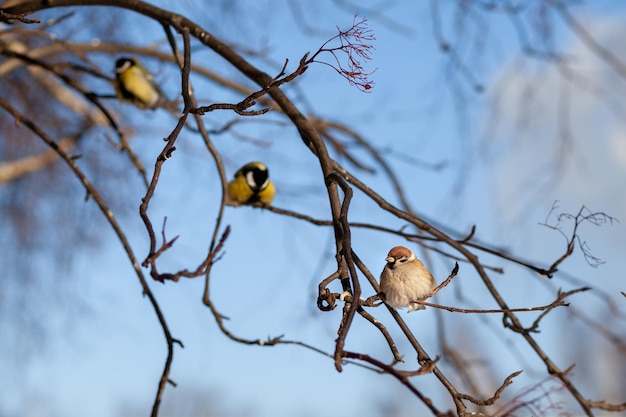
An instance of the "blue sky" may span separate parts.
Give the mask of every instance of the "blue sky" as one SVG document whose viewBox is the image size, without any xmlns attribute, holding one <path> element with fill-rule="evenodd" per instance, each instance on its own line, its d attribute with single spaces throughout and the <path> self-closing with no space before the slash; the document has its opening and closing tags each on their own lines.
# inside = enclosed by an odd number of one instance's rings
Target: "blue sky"
<svg viewBox="0 0 626 417">
<path fill-rule="evenodd" d="M 476 224 L 480 240 L 503 246 L 525 258 L 548 264 L 565 250 L 562 236 L 539 225 L 557 199 L 563 212 L 576 213 L 582 204 L 617 217 L 622 223 L 600 228 L 585 225 L 581 230 L 594 253 L 607 262 L 596 269 L 588 266 L 578 251 L 561 269 L 614 295 L 625 290 L 620 261 L 626 244 L 624 183 L 626 150 L 623 109 L 606 106 L 599 96 L 575 89 L 571 91 L 572 157 L 550 188 L 537 191 L 537 182 L 555 173 L 543 168 L 551 157 L 559 132 L 552 122 L 561 82 L 555 71 L 520 59 L 518 45 L 505 21 L 496 21 L 490 29 L 498 38 L 478 63 L 478 78 L 489 88 L 483 96 L 468 95 L 466 113 L 459 113 L 449 81 L 451 70 L 434 42 L 428 6 L 396 4 L 385 15 L 411 30 L 391 30 L 384 20 L 361 11 L 377 38 L 371 68 L 377 68 L 373 92 L 364 95 L 323 65 L 312 66 L 287 94 L 316 115 L 352 125 L 382 151 L 410 156 L 412 163 L 393 157 L 394 169 L 403 180 L 410 200 L 419 212 L 462 231 Z M 157 320 L 116 240 L 110 235 L 100 247 L 77 252 L 73 262 L 75 289 L 86 308 L 51 312 L 52 329 L 44 347 L 0 378 L 0 416 L 88 416 L 147 415 L 165 359 L 165 343 Z M 338 374 L 329 358 L 293 346 L 253 347 L 233 343 L 219 332 L 209 311 L 201 304 L 203 281 L 199 279 L 151 285 L 174 335 L 186 345 L 176 349 L 171 377 L 179 386 L 166 388 L 162 415 L 191 415 L 195 401 L 206 401 L 216 416 L 393 415 L 382 411 L 390 407 L 404 414 L 425 412 L 421 403 L 394 380 L 350 365 Z M 282 335 L 332 352 L 340 312 L 322 313 L 315 308 L 316 283 L 332 272 L 334 257 L 331 230 L 251 208 L 228 208 L 223 222 L 233 228 L 222 260 L 214 266 L 211 293 L 219 311 L 230 318 L 226 325 L 237 335 L 251 339 Z M 150 212 L 156 224 L 167 215 L 169 236 L 181 235 L 174 248 L 163 257 L 162 271 L 195 264 L 203 258 L 216 214 L 217 180 L 210 158 L 193 134 L 184 134 L 177 143 L 178 151 L 166 164 Z M 278 190 L 274 206 L 302 211 L 316 218 L 329 218 L 318 165 L 291 127 L 253 122 L 240 126 L 240 133 L 269 141 L 267 149 L 227 135 L 214 138 L 230 173 L 249 160 L 263 160 L 269 167 Z M 305 52 L 316 50 L 327 37 L 302 33 L 284 1 L 250 3 L 249 15 L 212 16 L 209 9 L 193 10 L 181 2 L 179 13 L 205 23 L 208 30 L 251 48 L 267 46 L 271 59 L 278 64 L 288 57 L 293 66 Z M 452 316 L 443 312 L 452 343 L 487 360 L 494 374 L 484 373 L 495 389 L 506 375 L 525 367 L 526 371 L 510 389 L 512 394 L 542 379 L 543 365 L 512 335 L 506 335 L 520 346 L 522 360 L 499 342 L 485 342 L 502 333 L 499 317 Z M 601 339 L 582 342 L 579 332 L 563 332 L 571 319 L 565 311 L 554 311 L 537 338 L 563 367 L 602 348 Z M 493 277 L 512 306 L 541 305 L 553 301 L 542 281 L 522 269 L 481 254 L 485 262 L 506 267 L 507 274 Z M 134 143 L 148 168 L 164 144 L 157 137 L 166 135 L 174 122 L 161 114 L 144 114 L 124 106 L 137 133 Z M 567 33 L 559 29 L 555 39 L 581 71 L 617 97 L 625 84 Z M 604 2 L 582 16 L 602 41 L 615 46 L 623 36 L 624 8 Z M 356 251 L 376 275 L 382 269 L 388 248 L 404 242 L 386 235 L 354 229 L 353 242 Z M 467 306 L 459 295 L 486 308 L 494 307 L 473 271 L 463 267 L 454 287 L 439 296 L 440 304 Z M 357 319 L 348 339 L 348 349 L 390 359 L 384 340 L 370 326 Z M 308 21 L 332 35 L 335 26 L 347 27 L 354 12 L 327 5 L 306 8 Z M 405 317 L 431 355 L 439 354 L 434 309 Z M 403 223 L 379 212 L 376 206 L 356 193 L 349 219 L 400 228 Z M 132 215 L 121 217 L 137 255 L 143 257 L 147 243 L 139 217 Z M 523 135 L 518 132 L 519 115 L 526 110 L 518 98 L 531 86 L 537 87 L 530 106 L 533 123 Z M 572 301 L 601 320 L 606 311 L 598 297 L 577 294 Z M 195 78 L 197 96 L 213 101 L 227 100 L 231 95 Z M 414 381 L 444 409 L 447 399 L 436 390 L 432 375 Z M 199 51 L 192 59 L 227 73 L 229 69 L 216 54 Z M 382 196 L 392 197 L 391 185 L 380 175 L 360 174 Z M 452 266 L 448 259 L 432 255 L 431 269 L 440 282 Z M 150 65 L 173 96 L 177 85 L 173 71 Z M 594 398 L 599 372 L 578 380 L 586 396 Z M 598 366 L 610 380 L 614 350 L 608 348 Z M 616 402 L 625 400 L 617 380 L 605 399 Z M 400 334 L 385 311 L 374 311 L 396 337 Z M 229 113 L 207 115 L 208 122 L 219 125 L 232 117 Z M 447 163 L 445 170 L 431 171 L 414 161 Z M 549 283 L 567 290 L 577 286 L 558 276 Z M 90 217 L 90 228 L 107 228 L 97 214 Z M 125 211 L 135 213 L 142 193 L 137 193 Z M 262 59 L 251 59 L 270 74 L 275 68 Z M 412 361 L 411 349 L 399 338 L 399 348 Z M 126 178 L 119 184 L 137 188 L 138 178 Z M 253 19 L 272 6 L 261 26 Z M 498 124 L 486 140 L 484 134 L 491 121 Z M 157 31 L 146 43 L 159 41 L 162 35 Z M 592 371 L 579 362 L 580 376 Z M 265 119 L 283 121 L 270 112 Z M 83 198 L 77 186 L 74 196 Z"/>
</svg>

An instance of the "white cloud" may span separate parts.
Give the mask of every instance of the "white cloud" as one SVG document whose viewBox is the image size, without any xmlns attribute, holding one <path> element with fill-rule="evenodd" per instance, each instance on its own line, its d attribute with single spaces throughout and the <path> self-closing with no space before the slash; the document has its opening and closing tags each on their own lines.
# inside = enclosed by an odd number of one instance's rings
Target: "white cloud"
<svg viewBox="0 0 626 417">
<path fill-rule="evenodd" d="M 610 135 L 610 142 L 612 154 L 614 155 L 616 160 L 623 166 L 626 166 L 626 130 L 622 129 L 616 130 Z"/>
<path fill-rule="evenodd" d="M 493 184 L 499 207 L 508 221 L 518 220 L 537 210 L 539 215 L 547 210 L 555 199 L 565 199 L 579 205 L 585 204 L 604 211 L 618 214 L 626 212 L 626 197 L 622 197 L 626 175 L 626 108 L 621 103 L 626 95 L 626 81 L 600 57 L 578 39 L 574 39 L 561 50 L 567 59 L 567 65 L 560 68 L 556 65 L 524 59 L 522 65 L 517 62 L 498 75 L 494 84 L 498 86 L 494 92 L 496 99 L 493 135 L 487 144 L 498 157 L 493 163 L 495 169 Z M 626 32 L 623 22 L 609 16 L 584 22 L 589 31 L 601 45 L 615 54 L 621 54 L 626 63 L 626 49 L 620 48 Z"/>
</svg>

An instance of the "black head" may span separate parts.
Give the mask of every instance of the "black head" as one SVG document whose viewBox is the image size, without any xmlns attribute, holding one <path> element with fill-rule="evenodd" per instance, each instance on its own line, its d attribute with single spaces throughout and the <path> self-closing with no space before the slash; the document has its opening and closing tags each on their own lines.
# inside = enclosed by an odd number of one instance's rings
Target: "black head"
<svg viewBox="0 0 626 417">
<path fill-rule="evenodd" d="M 137 64 L 136 60 L 133 58 L 125 57 L 121 57 L 116 60 L 115 67 L 115 69 L 116 73 L 120 73 Z"/>
<path fill-rule="evenodd" d="M 267 187 L 269 180 L 269 173 L 268 168 L 261 164 L 252 164 L 243 168 L 242 173 L 251 189 L 257 192 L 262 190 Z"/>
</svg>

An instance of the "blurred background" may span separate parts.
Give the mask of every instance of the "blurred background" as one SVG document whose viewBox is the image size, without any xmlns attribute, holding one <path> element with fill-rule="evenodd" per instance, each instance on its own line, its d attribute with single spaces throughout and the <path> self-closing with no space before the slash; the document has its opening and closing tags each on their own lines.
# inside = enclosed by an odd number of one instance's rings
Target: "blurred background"
<svg viewBox="0 0 626 417">
<path fill-rule="evenodd" d="M 281 88 L 307 116 L 344 124 L 366 140 L 388 162 L 417 213 L 463 235 L 476 226 L 475 239 L 544 268 L 564 254 L 575 223 L 557 214 L 607 213 L 604 224 L 580 223 L 574 251 L 551 280 L 503 259 L 480 253 L 482 263 L 505 270 L 491 276 L 511 308 L 552 303 L 556 290 L 591 286 L 593 290 L 570 297 L 570 307 L 553 310 L 542 322 L 536 339 L 562 370 L 575 363 L 571 376 L 585 397 L 615 403 L 626 402 L 626 319 L 622 260 L 625 252 L 626 106 L 626 5 L 621 1 L 433 2 L 262 1 L 248 2 L 154 1 L 151 3 L 189 18 L 229 44 L 267 74 L 278 74 L 286 58 L 292 71 L 301 57 L 352 24 L 357 12 L 374 34 L 372 60 L 365 65 L 374 83 L 367 93 L 355 88 L 328 66 L 312 64 L 305 74 Z M 167 352 L 162 330 L 117 237 L 66 165 L 57 161 L 30 173 L 4 179 L 0 185 L 1 228 L 0 331 L 0 417 L 140 416 L 149 414 Z M 338 374 L 331 358 L 295 345 L 249 346 L 232 342 L 220 332 L 210 311 L 202 303 L 203 277 L 163 283 L 148 281 L 174 336 L 185 345 L 176 347 L 170 377 L 178 386 L 166 388 L 160 416 L 387 416 L 428 415 L 422 403 L 393 378 L 349 364 Z M 240 338 L 265 339 L 283 335 L 332 353 L 342 309 L 326 313 L 316 309 L 317 284 L 336 269 L 332 229 L 250 207 L 226 208 L 223 223 L 232 227 L 222 258 L 212 267 L 211 296 L 227 327 Z M 58 41 L 93 46 L 86 54 L 102 73 L 112 78 L 115 59 L 131 49 L 94 50 L 106 43 L 170 51 L 161 25 L 141 15 L 112 7 L 68 7 L 37 12 L 38 25 L 1 25 L 0 96 L 38 121 L 55 137 L 78 137 L 77 161 L 114 211 L 140 261 L 148 254 L 148 238 L 137 211 L 146 186 L 128 157 L 114 147 L 110 129 L 97 122 L 85 127 L 69 107 L 59 108 L 54 93 L 28 81 L 37 77 L 4 52 L 19 40 L 29 52 Z M 515 334 L 502 328 L 501 315 L 463 315 L 430 308 L 404 317 L 430 356 L 443 355 L 440 364 L 462 388 L 467 382 L 453 370 L 461 366 L 481 382 L 480 392 L 487 398 L 513 371 L 524 370 L 499 401 L 503 411 L 516 401 L 537 402 L 516 411 L 517 415 L 582 414 L 558 381 L 547 378 L 544 364 Z M 278 192 L 272 205 L 329 220 L 328 199 L 318 162 L 280 111 L 246 119 L 224 110 L 203 116 L 230 177 L 244 163 L 258 159 L 267 165 Z M 179 239 L 160 260 L 160 271 L 173 271 L 203 262 L 222 198 L 215 163 L 195 132 L 184 130 L 173 157 L 165 163 L 149 212 L 158 232 L 167 217 L 167 237 Z M 110 97 L 109 104 L 149 175 L 177 119 L 164 110 L 143 110 Z M 449 275 L 455 260 L 390 235 L 353 228 L 352 246 L 376 277 L 382 271 L 389 248 L 405 244 L 422 256 L 439 282 Z M 433 302 L 462 308 L 497 308 L 474 270 L 463 263 L 458 276 Z M 369 152 L 348 136 L 338 135 L 346 149 L 373 172 L 362 170 L 331 147 L 331 155 L 392 204 L 400 204 L 391 184 Z M 11 162 L 47 149 L 3 110 L 0 172 Z M 388 362 L 393 358 L 381 334 L 358 316 L 347 340 L 347 350 L 362 351 Z M 376 204 L 357 191 L 351 204 L 350 220 L 399 229 L 407 224 L 381 211 Z M 255 86 L 214 52 L 194 42 L 192 62 L 253 90 Z M 244 96 L 197 73 L 191 77 L 198 103 L 239 102 Z M 180 99 L 180 73 L 174 64 L 146 56 L 142 60 L 171 100 Z M 371 310 L 389 329 L 410 370 L 416 368 L 414 355 L 386 310 Z M 445 410 L 453 405 L 431 374 L 414 378 L 415 385 Z M 86 76 L 78 80 L 100 95 L 115 94 L 109 80 Z M 462 352 L 462 366 L 454 362 L 452 352 Z M 520 316 L 530 326 L 538 313 Z M 364 297 L 375 294 L 371 287 L 363 286 Z M 50 61 L 64 62 L 62 53 Z"/>
</svg>

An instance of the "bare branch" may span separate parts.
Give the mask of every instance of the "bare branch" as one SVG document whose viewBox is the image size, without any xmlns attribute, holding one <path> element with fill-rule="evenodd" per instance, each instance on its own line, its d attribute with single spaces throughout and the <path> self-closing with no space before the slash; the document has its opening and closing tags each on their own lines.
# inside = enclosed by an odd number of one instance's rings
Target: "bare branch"
<svg viewBox="0 0 626 417">
<path fill-rule="evenodd" d="M 364 69 L 362 61 L 366 62 L 371 60 L 371 54 L 374 47 L 370 44 L 376 39 L 372 32 L 367 26 L 367 19 L 362 19 L 357 22 L 358 14 L 354 18 L 352 25 L 348 30 L 344 31 L 337 28 L 338 34 L 327 41 L 307 61 L 307 63 L 317 62 L 328 66 L 332 68 L 340 75 L 362 91 L 366 92 L 370 90 L 374 83 L 370 78 L 376 69 L 367 73 Z M 334 62 L 333 64 L 316 59 L 326 52 L 331 55 Z M 339 51 L 347 56 L 347 69 L 342 63 L 342 61 L 338 55 Z M 338 46 L 328 46 L 336 40 L 340 41 Z"/>
<path fill-rule="evenodd" d="M 424 395 L 413 385 L 409 382 L 408 377 L 410 376 L 421 375 L 432 372 L 435 364 L 439 358 L 424 365 L 419 370 L 411 372 L 399 371 L 394 368 L 383 363 L 367 355 L 347 351 L 343 351 L 343 356 L 349 358 L 357 359 L 368 362 L 373 365 L 385 371 L 395 377 L 423 402 L 435 416 L 443 416 L 443 414 L 433 405 L 432 400 Z"/>
<path fill-rule="evenodd" d="M 486 400 L 479 400 L 469 395 L 465 394 L 460 394 L 459 396 L 464 399 L 468 400 L 478 405 L 484 405 L 482 406 L 490 405 L 494 404 L 500 397 L 505 388 L 511 384 L 513 379 L 514 378 L 522 373 L 522 371 L 516 371 L 506 377 L 501 386 L 497 389 L 492 397 Z"/>
<path fill-rule="evenodd" d="M 169 375 L 174 353 L 174 343 L 183 344 L 172 337 L 164 315 L 156 299 L 152 293 L 144 277 L 138 262 L 124 233 L 114 216 L 112 211 L 107 205 L 98 191 L 87 178 L 71 156 L 65 151 L 33 122 L 21 114 L 0 96 L 0 106 L 12 115 L 18 121 L 26 126 L 61 157 L 60 158 L 67 164 L 86 190 L 88 196 L 92 197 L 116 234 L 122 245 L 134 269 L 143 289 L 143 293 L 147 296 L 157 317 L 165 336 L 168 351 L 151 416 L 157 417 L 160 398 L 169 379 Z"/>
<path fill-rule="evenodd" d="M 591 212 L 587 207 L 583 205 L 577 214 L 562 213 L 556 216 L 556 223 L 552 224 L 548 224 L 548 219 L 558 207 L 558 201 L 555 201 L 550 211 L 546 217 L 546 221 L 542 225 L 558 232 L 566 239 L 567 243 L 566 251 L 549 267 L 550 275 L 557 271 L 557 267 L 566 259 L 573 254 L 577 242 L 588 264 L 594 268 L 605 262 L 593 255 L 590 250 L 587 243 L 581 239 L 578 230 L 581 224 L 587 222 L 599 227 L 604 224 L 611 224 L 619 220 L 602 212 Z M 568 237 L 562 229 L 562 220 L 573 221 L 572 234 Z"/>
<path fill-rule="evenodd" d="M 16 20 L 23 23 L 28 24 L 37 24 L 41 22 L 39 20 L 35 20 L 27 19 L 25 16 L 29 14 L 29 13 L 14 14 L 8 13 L 0 9 L 0 21 L 10 24 L 13 24 L 12 20 Z"/>
<path fill-rule="evenodd" d="M 619 404 L 609 404 L 604 401 L 589 401 L 589 406 L 591 407 L 613 412 L 625 411 L 626 409 L 626 402 Z"/>
</svg>

